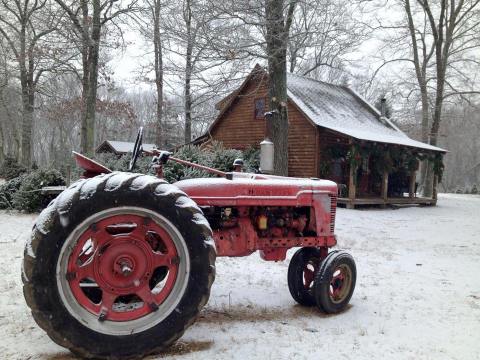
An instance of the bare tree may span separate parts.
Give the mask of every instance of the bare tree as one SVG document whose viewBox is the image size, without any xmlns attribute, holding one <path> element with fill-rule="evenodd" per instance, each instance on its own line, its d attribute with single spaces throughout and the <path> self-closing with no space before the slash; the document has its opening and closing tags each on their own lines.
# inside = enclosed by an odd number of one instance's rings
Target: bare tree
<svg viewBox="0 0 480 360">
<path fill-rule="evenodd" d="M 55 0 L 63 10 L 70 20 L 71 28 L 77 42 L 81 56 L 82 68 L 82 88 L 83 108 L 81 130 L 81 151 L 87 154 L 92 154 L 94 150 L 95 134 L 95 117 L 99 71 L 99 65 L 100 47 L 102 40 L 102 36 L 106 36 L 105 32 L 102 33 L 109 24 L 117 26 L 115 22 L 120 16 L 137 10 L 137 0 L 131 0 L 127 2 L 119 2 L 115 0 L 94 0 L 90 1 L 86 0 L 75 1 Z"/>
<path fill-rule="evenodd" d="M 195 43 L 197 39 L 197 33 L 202 24 L 199 20 L 196 24 L 192 24 L 192 20 L 193 16 L 192 11 L 192 0 L 185 0 L 184 4 L 183 17 L 185 23 L 186 35 L 185 69 L 184 101 L 185 111 L 185 128 L 184 132 L 185 136 L 185 143 L 189 143 L 191 140 L 192 112 L 192 105 L 191 82 L 193 70 L 193 52 Z"/>
<path fill-rule="evenodd" d="M 227 43 L 232 37 L 230 19 L 223 17 L 222 9 L 218 1 L 204 2 L 196 0 L 185 0 L 180 3 L 171 3 L 167 10 L 164 21 L 165 31 L 164 54 L 168 59 L 165 69 L 169 74 L 178 78 L 182 85 L 184 104 L 184 140 L 186 144 L 192 140 L 192 134 L 196 132 L 199 118 L 203 124 L 204 115 L 196 110 L 205 108 L 206 103 L 214 103 L 214 100 L 218 101 L 227 90 L 231 90 L 231 84 L 238 80 L 238 74 L 243 72 L 245 64 L 243 59 L 229 53 Z M 175 93 L 176 83 L 167 85 Z M 177 14 L 182 14 L 179 22 Z M 213 117 L 210 112 L 209 121 Z"/>
<path fill-rule="evenodd" d="M 347 72 L 347 66 L 350 62 L 347 57 L 355 52 L 358 48 L 369 36 L 366 25 L 358 19 L 362 13 L 361 9 L 354 2 L 342 0 L 333 0 L 317 1 L 305 0 L 298 3 L 294 16 L 289 36 L 287 53 L 289 72 L 294 72 L 311 77 L 323 79 L 332 82 L 342 82 L 342 75 Z"/>
<path fill-rule="evenodd" d="M 21 93 L 23 109 L 22 113 L 21 160 L 24 165 L 30 166 L 32 159 L 32 134 L 34 114 L 35 96 L 39 80 L 46 69 L 39 65 L 42 57 L 47 53 L 42 47 L 41 41 L 56 29 L 57 17 L 47 0 L 1 0 L 0 13 L 0 36 L 4 38 L 14 56 L 21 86 Z"/>
<path fill-rule="evenodd" d="M 480 186 L 480 117 L 478 104 L 463 101 L 457 105 L 446 105 L 444 111 L 444 117 L 440 128 L 441 144 L 449 149 L 449 153 L 445 156 L 445 163 L 446 167 L 442 182 L 443 191 L 455 191 L 459 189 L 463 191 L 468 191 L 474 186 Z"/>
<path fill-rule="evenodd" d="M 157 137 L 156 141 L 158 146 L 162 149 L 164 142 L 162 129 L 163 99 L 163 62 L 162 41 L 160 24 L 161 18 L 161 0 L 153 0 L 150 4 L 150 8 L 153 9 L 153 19 L 154 27 L 153 31 L 154 55 L 155 81 L 157 98 L 156 109 L 157 131 Z"/>
<path fill-rule="evenodd" d="M 437 2 L 430 2 L 426 0 L 398 0 L 399 9 L 404 15 L 403 19 L 392 24 L 386 24 L 379 22 L 377 29 L 388 34 L 386 44 L 380 52 L 385 56 L 384 61 L 374 75 L 386 66 L 400 61 L 411 66 L 414 70 L 416 80 L 416 84 L 412 84 L 419 94 L 422 116 L 422 140 L 437 146 L 439 130 L 442 118 L 442 111 L 445 101 L 456 97 L 465 99 L 469 96 L 480 93 L 475 88 L 478 84 L 473 83 L 471 75 L 475 70 L 471 67 L 478 67 L 480 63 L 477 53 L 480 46 L 480 29 L 480 0 L 441 0 Z M 424 193 L 427 197 L 432 195 L 433 175 L 432 165 L 424 164 L 422 170 L 424 189 Z"/>
<path fill-rule="evenodd" d="M 164 5 L 161 0 L 145 0 L 142 10 L 136 20 L 138 25 L 139 30 L 146 42 L 148 47 L 147 54 L 153 53 L 153 62 L 142 68 L 142 73 L 146 71 L 148 73 L 153 70 L 154 76 L 154 82 L 156 90 L 156 102 L 155 106 L 156 110 L 155 143 L 162 149 L 165 142 L 164 135 L 165 137 L 162 121 L 163 113 L 164 91 L 164 68 L 163 45 L 162 20 L 163 22 L 162 11 Z"/>
<path fill-rule="evenodd" d="M 21 143 L 21 136 L 20 129 L 22 121 L 22 107 L 19 101 L 18 90 L 14 82 L 15 79 L 8 64 L 11 57 L 8 44 L 5 39 L 0 37 L 0 163 L 3 162 L 6 155 L 12 156 L 18 160 Z"/>
</svg>

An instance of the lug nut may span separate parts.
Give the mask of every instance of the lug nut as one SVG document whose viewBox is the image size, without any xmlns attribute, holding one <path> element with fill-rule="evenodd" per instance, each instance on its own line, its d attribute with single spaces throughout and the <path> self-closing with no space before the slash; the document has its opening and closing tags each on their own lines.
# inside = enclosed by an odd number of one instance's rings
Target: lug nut
<svg viewBox="0 0 480 360">
<path fill-rule="evenodd" d="M 129 264 L 124 263 L 122 264 L 121 265 L 121 271 L 124 276 L 128 276 L 132 273 L 132 269 L 127 265 Z"/>
</svg>

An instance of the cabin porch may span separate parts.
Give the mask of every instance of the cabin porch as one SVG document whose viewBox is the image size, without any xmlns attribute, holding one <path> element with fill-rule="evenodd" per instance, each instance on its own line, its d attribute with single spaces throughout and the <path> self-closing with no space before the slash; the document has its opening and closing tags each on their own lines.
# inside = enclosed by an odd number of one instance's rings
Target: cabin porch
<svg viewBox="0 0 480 360">
<path fill-rule="evenodd" d="M 356 207 L 367 206 L 407 205 L 407 204 L 428 206 L 437 204 L 436 188 L 439 176 L 443 167 L 441 154 L 420 149 L 393 144 L 384 144 L 372 142 L 355 142 L 350 139 L 337 136 L 332 137 L 325 142 L 321 154 L 320 177 L 335 181 L 338 185 L 338 204 L 352 209 Z M 417 192 L 420 160 L 428 159 L 433 164 L 434 173 L 432 186 L 433 190 L 433 197 L 423 197 Z"/>
<path fill-rule="evenodd" d="M 436 205 L 437 199 L 433 197 L 432 198 L 422 197 L 418 197 L 392 197 L 384 199 L 380 197 L 364 197 L 352 199 L 343 197 L 339 197 L 337 200 L 338 206 L 344 206 L 350 209 L 361 206 L 378 206 L 385 207 L 389 205 L 413 205 L 432 206 Z"/>
</svg>

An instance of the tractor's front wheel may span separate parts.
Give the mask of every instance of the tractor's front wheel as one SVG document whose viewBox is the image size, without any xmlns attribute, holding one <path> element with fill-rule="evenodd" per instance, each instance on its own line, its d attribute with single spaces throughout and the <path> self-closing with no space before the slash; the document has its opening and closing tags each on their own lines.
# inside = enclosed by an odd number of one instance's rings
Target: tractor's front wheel
<svg viewBox="0 0 480 360">
<path fill-rule="evenodd" d="M 321 262 L 319 249 L 311 247 L 305 247 L 296 251 L 290 262 L 288 270 L 288 284 L 289 290 L 294 300 L 301 305 L 306 306 L 314 306 L 316 303 L 313 291 L 314 287 L 314 279 Z"/>
<path fill-rule="evenodd" d="M 348 304 L 353 294 L 356 282 L 356 268 L 354 260 L 352 256 L 344 251 L 331 251 L 322 262 L 315 276 L 313 293 L 318 307 L 323 311 L 327 313 L 337 313 L 343 311 Z"/>
<path fill-rule="evenodd" d="M 207 302 L 214 277 L 215 250 L 208 224 L 197 205 L 177 188 L 151 176 L 125 173 L 112 173 L 75 183 L 50 204 L 39 216 L 25 250 L 23 266 L 24 295 L 35 320 L 55 342 L 84 357 L 91 358 L 136 358 L 166 348 L 182 335 L 186 328 L 193 323 L 199 311 Z"/>
</svg>

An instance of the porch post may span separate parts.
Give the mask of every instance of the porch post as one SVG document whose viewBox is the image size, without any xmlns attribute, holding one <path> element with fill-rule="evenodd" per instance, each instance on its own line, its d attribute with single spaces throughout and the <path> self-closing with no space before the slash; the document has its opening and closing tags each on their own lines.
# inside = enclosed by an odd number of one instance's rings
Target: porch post
<svg viewBox="0 0 480 360">
<path fill-rule="evenodd" d="M 409 192 L 409 198 L 411 198 L 411 199 L 415 197 L 415 190 L 416 174 L 416 170 L 412 170 L 410 175 Z"/>
<path fill-rule="evenodd" d="M 349 201 L 347 204 L 347 208 L 350 209 L 354 209 L 354 201 L 356 197 L 356 179 L 357 167 L 355 166 L 351 166 L 350 164 L 349 175 L 349 182 L 348 193 Z"/>
<path fill-rule="evenodd" d="M 434 175 L 433 184 L 433 189 L 432 198 L 434 201 L 434 205 L 436 205 L 437 201 L 437 192 L 438 176 L 436 175 Z"/>
<path fill-rule="evenodd" d="M 387 202 L 388 194 L 388 180 L 389 174 L 387 170 L 384 170 L 383 174 L 381 191 L 381 195 L 383 202 L 382 208 L 383 207 L 385 207 Z"/>
</svg>

